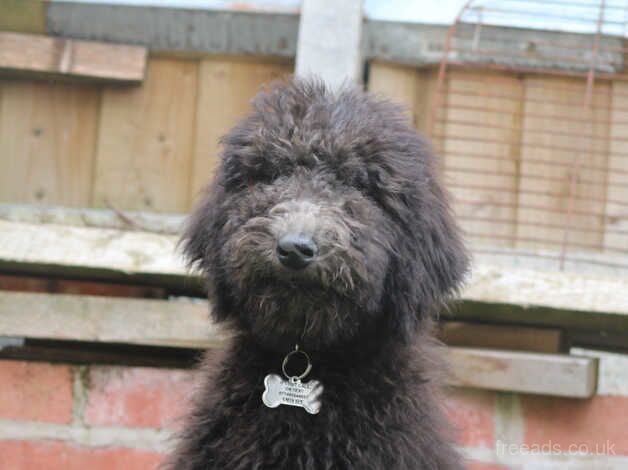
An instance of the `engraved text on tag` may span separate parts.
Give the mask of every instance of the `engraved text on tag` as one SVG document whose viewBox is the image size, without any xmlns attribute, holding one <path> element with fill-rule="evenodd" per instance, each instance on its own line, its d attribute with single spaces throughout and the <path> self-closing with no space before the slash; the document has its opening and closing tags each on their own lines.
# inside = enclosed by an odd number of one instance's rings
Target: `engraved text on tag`
<svg viewBox="0 0 628 470">
<path fill-rule="evenodd" d="M 304 408 L 309 414 L 317 414 L 321 407 L 320 397 L 323 390 L 322 384 L 318 380 L 313 380 L 303 383 L 297 379 L 292 379 L 286 380 L 275 374 L 268 374 L 264 380 L 265 390 L 262 396 L 263 403 L 270 408 L 274 408 L 280 405 L 286 405 L 300 407 Z"/>
</svg>

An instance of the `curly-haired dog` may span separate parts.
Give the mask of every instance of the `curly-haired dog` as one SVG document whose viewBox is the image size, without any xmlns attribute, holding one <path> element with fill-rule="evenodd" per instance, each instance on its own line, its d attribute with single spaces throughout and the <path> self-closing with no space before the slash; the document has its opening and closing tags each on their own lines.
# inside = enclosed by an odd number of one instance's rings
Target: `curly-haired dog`
<svg viewBox="0 0 628 470">
<path fill-rule="evenodd" d="M 467 267 L 467 257 L 437 178 L 433 153 L 396 106 L 353 88 L 333 93 L 317 81 L 294 81 L 279 84 L 254 99 L 254 111 L 225 137 L 223 159 L 214 182 L 190 220 L 182 242 L 190 261 L 205 271 L 214 320 L 227 323 L 236 334 L 221 358 L 207 356 L 202 385 L 177 447 L 165 468 L 176 470 L 376 470 L 459 469 L 464 467 L 448 439 L 433 376 L 440 366 L 429 331 L 433 316 L 459 285 Z"/>
</svg>

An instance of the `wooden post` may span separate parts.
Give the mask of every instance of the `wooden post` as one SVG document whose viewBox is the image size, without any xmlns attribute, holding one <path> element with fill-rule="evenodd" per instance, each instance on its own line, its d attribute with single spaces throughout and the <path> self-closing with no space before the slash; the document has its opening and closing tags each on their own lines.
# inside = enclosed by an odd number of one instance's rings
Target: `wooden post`
<svg viewBox="0 0 628 470">
<path fill-rule="evenodd" d="M 302 5 L 298 41 L 296 63 L 296 75 L 302 77 L 316 76 L 322 79 L 332 88 L 336 88 L 346 82 L 360 82 L 362 73 L 362 56 L 361 43 L 362 21 L 362 0 L 348 0 L 340 2 L 335 0 L 304 0 Z"/>
</svg>

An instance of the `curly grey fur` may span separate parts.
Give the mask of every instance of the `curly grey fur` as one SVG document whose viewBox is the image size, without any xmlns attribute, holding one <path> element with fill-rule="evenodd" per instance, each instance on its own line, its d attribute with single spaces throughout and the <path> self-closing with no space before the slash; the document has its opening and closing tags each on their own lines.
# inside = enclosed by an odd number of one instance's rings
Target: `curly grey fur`
<svg viewBox="0 0 628 470">
<path fill-rule="evenodd" d="M 248 469 L 299 470 L 348 469 L 372 470 L 459 469 L 463 465 L 450 444 L 435 390 L 439 386 L 434 373 L 443 369 L 430 334 L 431 320 L 458 287 L 466 271 L 467 257 L 436 174 L 434 157 L 428 144 L 417 135 L 397 106 L 353 88 L 333 93 L 317 81 L 291 81 L 277 84 L 254 99 L 254 110 L 224 138 L 224 155 L 216 178 L 190 219 L 182 243 L 190 262 L 205 271 L 214 320 L 225 322 L 237 335 L 221 360 L 208 355 L 203 368 L 204 386 L 199 390 L 177 448 L 164 468 L 173 470 Z M 311 376 L 325 384 L 320 414 L 313 416 L 293 407 L 265 408 L 260 399 L 265 374 L 279 372 L 282 358 L 297 343 L 309 353 L 314 364 Z M 277 260 L 275 249 L 279 237 L 290 231 L 309 234 L 320 248 L 316 261 L 300 272 L 287 269 Z"/>
</svg>

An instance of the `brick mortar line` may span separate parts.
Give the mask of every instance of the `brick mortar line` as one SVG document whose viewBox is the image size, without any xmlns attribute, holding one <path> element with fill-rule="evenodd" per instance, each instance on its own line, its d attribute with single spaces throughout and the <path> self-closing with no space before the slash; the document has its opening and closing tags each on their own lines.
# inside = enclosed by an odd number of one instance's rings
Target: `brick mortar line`
<svg viewBox="0 0 628 470">
<path fill-rule="evenodd" d="M 628 468 L 628 456 L 620 455 L 571 454 L 530 454 L 500 455 L 493 449 L 481 447 L 458 447 L 458 449 L 466 459 L 487 463 L 506 465 L 511 465 L 517 467 L 523 466 L 524 469 L 529 469 L 540 468 L 540 466 L 550 464 L 552 468 L 572 464 L 580 465 L 576 470 L 590 469 L 592 464 L 604 465 L 596 468 L 603 468 L 606 470 L 623 470 Z"/>
<path fill-rule="evenodd" d="M 0 420 L 0 440 L 58 441 L 71 443 L 94 449 L 112 447 L 118 447 L 152 451 L 164 453 L 171 449 L 172 435 L 170 431 L 140 428 L 101 427 L 87 428 L 39 422 L 30 422 L 6 420 Z M 601 455 L 587 454 L 557 454 L 553 455 L 539 454 L 533 454 L 499 455 L 495 449 L 480 447 L 459 447 L 459 451 L 468 459 L 489 463 L 512 465 L 519 465 L 523 464 L 526 469 L 528 465 L 543 464 L 562 465 L 569 463 L 584 465 L 590 465 L 595 463 L 604 464 L 606 470 L 622 470 L 628 467 L 628 456 Z"/>
<path fill-rule="evenodd" d="M 495 438 L 494 446 L 498 441 L 507 444 L 521 445 L 524 441 L 525 423 L 519 394 L 511 392 L 496 392 L 495 396 L 494 411 L 494 422 Z"/>
<path fill-rule="evenodd" d="M 120 447 L 161 452 L 167 452 L 171 446 L 172 431 L 143 428 L 97 427 L 90 428 L 71 425 L 63 425 L 48 423 L 29 421 L 0 420 L 0 440 L 45 440 L 64 441 L 83 446 L 95 448 L 110 447 Z"/>
<path fill-rule="evenodd" d="M 85 409 L 87 405 L 89 389 L 89 366 L 83 365 L 72 368 L 73 374 L 72 395 L 73 399 L 72 408 L 72 426 L 84 426 L 85 424 L 84 417 Z"/>
</svg>

